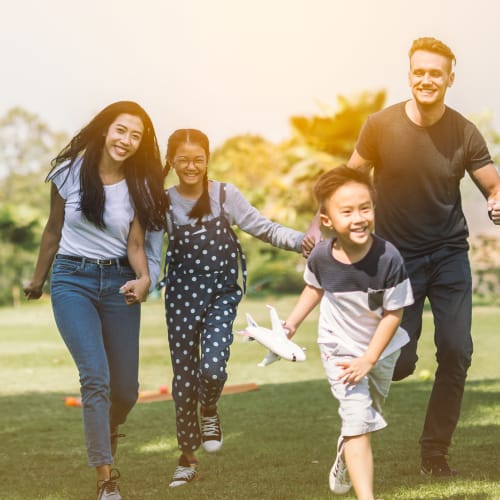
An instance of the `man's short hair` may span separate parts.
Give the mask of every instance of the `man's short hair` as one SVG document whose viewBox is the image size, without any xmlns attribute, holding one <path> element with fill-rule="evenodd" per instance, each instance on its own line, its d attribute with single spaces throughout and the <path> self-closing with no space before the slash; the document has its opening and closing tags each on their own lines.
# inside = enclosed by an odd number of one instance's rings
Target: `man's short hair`
<svg viewBox="0 0 500 500">
<path fill-rule="evenodd" d="M 436 53 L 442 55 L 450 60 L 450 65 L 456 64 L 456 58 L 454 54 L 450 48 L 445 44 L 441 41 L 435 38 L 431 37 L 420 37 L 422 38 L 415 39 L 409 51 L 409 55 L 410 59 L 416 51 L 421 50 Z"/>
</svg>

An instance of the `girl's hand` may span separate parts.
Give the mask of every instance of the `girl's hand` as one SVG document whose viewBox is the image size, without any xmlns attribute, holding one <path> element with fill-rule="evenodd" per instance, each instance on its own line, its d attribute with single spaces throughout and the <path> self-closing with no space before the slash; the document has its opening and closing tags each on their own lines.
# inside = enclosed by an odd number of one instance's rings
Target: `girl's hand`
<svg viewBox="0 0 500 500">
<path fill-rule="evenodd" d="M 340 361 L 335 364 L 344 370 L 338 375 L 338 380 L 342 380 L 344 384 L 357 384 L 370 372 L 374 365 L 375 364 L 364 357 L 360 357 L 358 358 L 354 358 L 348 361 Z"/>
<path fill-rule="evenodd" d="M 29 300 L 38 299 L 41 297 L 42 293 L 43 284 L 39 285 L 35 284 L 31 281 L 24 283 L 23 289 L 25 297 Z"/>
<path fill-rule="evenodd" d="M 125 302 L 129 305 L 146 301 L 148 295 L 150 284 L 149 278 L 141 278 L 133 280 L 127 282 L 120 288 L 119 293 L 124 295 Z"/>
</svg>

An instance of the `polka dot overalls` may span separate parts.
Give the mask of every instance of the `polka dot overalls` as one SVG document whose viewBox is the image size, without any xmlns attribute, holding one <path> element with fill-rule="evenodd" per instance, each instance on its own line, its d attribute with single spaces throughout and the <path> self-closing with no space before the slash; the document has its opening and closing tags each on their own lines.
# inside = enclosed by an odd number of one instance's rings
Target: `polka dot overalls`
<svg viewBox="0 0 500 500">
<path fill-rule="evenodd" d="M 169 344 L 173 372 L 172 393 L 175 404 L 178 446 L 182 451 L 194 451 L 201 445 L 201 436 L 198 418 L 198 402 L 204 407 L 215 407 L 227 378 L 226 368 L 233 339 L 232 327 L 237 311 L 237 307 L 242 298 L 242 290 L 238 283 L 238 265 L 240 256 L 244 284 L 246 276 L 244 258 L 237 238 L 224 215 L 223 204 L 225 197 L 225 185 L 221 184 L 220 200 L 221 206 L 221 215 L 208 221 L 195 224 L 176 225 L 171 206 L 169 210 L 172 226 L 165 264 L 167 268 L 165 300 Z"/>
</svg>

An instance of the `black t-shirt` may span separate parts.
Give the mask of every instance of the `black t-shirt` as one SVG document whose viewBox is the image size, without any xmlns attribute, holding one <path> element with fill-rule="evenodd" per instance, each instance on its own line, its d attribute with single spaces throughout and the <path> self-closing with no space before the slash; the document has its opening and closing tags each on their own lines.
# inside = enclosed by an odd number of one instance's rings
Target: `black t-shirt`
<svg viewBox="0 0 500 500">
<path fill-rule="evenodd" d="M 376 204 L 376 232 L 396 246 L 405 257 L 427 254 L 443 247 L 467 248 L 468 227 L 462 210 L 459 184 L 466 171 L 471 172 L 491 162 L 491 157 L 484 139 L 474 124 L 452 109 L 447 107 L 443 116 L 437 123 L 429 127 L 421 127 L 413 123 L 406 114 L 404 101 L 387 108 L 370 116 L 362 128 L 356 147 L 360 156 L 372 162 L 374 167 L 374 180 L 377 193 Z"/>
</svg>

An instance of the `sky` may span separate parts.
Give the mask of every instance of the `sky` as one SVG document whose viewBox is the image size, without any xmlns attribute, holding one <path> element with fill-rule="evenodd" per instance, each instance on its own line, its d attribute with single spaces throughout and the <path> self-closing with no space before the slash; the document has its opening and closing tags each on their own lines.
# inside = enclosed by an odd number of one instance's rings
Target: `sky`
<svg viewBox="0 0 500 500">
<path fill-rule="evenodd" d="M 496 61 L 499 47 L 498 26 L 500 4 L 489 0 L 350 0 L 84 0 L 17 0 L 3 5 L 0 21 L 0 46 L 1 66 L 0 117 L 12 107 L 19 106 L 38 115 L 54 130 L 74 134 L 101 109 L 113 101 L 127 99 L 138 101 L 151 115 L 163 151 L 169 134 L 177 128 L 190 127 L 202 129 L 216 147 L 234 135 L 252 133 L 276 142 L 290 137 L 289 117 L 295 115 L 310 116 L 335 111 L 339 94 L 351 99 L 364 90 L 387 89 L 387 104 L 409 97 L 407 81 L 408 50 L 414 37 L 427 36 L 440 38 L 451 47 L 457 56 L 456 79 L 447 96 L 447 103 L 464 114 L 491 113 L 496 127 L 500 129 L 500 66 Z"/>
</svg>

